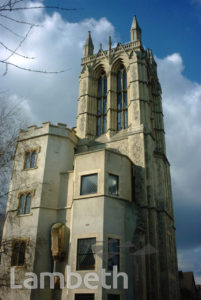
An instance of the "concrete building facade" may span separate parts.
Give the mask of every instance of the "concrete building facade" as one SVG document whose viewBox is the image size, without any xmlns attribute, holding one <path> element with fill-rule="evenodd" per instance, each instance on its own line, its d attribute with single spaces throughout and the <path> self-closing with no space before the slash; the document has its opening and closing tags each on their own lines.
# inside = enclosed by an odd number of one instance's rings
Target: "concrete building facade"
<svg viewBox="0 0 201 300">
<path fill-rule="evenodd" d="M 0 272 L 7 276 L 12 267 L 15 271 L 15 282 L 19 284 L 23 282 L 26 272 L 33 272 L 39 277 L 41 272 L 60 272 L 64 275 L 69 265 L 72 271 L 84 277 L 91 272 L 95 272 L 100 280 L 102 269 L 113 274 L 113 267 L 117 266 L 118 272 L 127 273 L 129 287 L 125 289 L 123 277 L 119 279 L 116 288 L 109 275 L 105 284 L 111 288 L 103 287 L 100 281 L 91 281 L 92 288 L 88 289 L 83 282 L 79 287 L 72 289 L 66 287 L 67 277 L 61 290 L 57 288 L 62 279 L 54 275 L 55 288 L 50 290 L 48 279 L 43 288 L 29 289 L 12 289 L 6 286 L 2 290 L 2 300 L 15 299 L 26 300 L 30 299 L 89 300 L 131 299 L 142 300 L 179 300 L 179 292 L 175 233 L 170 174 L 170 167 L 166 154 L 165 137 L 160 84 L 157 75 L 157 66 L 151 50 L 144 50 L 141 40 L 141 30 L 135 16 L 130 31 L 131 41 L 123 46 L 120 42 L 114 49 L 110 37 L 107 50 L 100 49 L 95 55 L 90 31 L 84 46 L 84 55 L 81 66 L 77 121 L 77 127 L 69 129 L 64 123 L 55 126 L 48 122 L 39 127 L 33 126 L 20 133 L 17 146 L 4 227 Z M 71 283 L 76 284 L 75 276 Z"/>
</svg>

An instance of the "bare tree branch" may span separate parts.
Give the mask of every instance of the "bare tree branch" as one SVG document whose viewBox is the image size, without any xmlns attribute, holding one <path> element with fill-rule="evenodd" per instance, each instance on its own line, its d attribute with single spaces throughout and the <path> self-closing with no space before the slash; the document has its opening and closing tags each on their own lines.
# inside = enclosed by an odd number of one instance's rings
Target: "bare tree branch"
<svg viewBox="0 0 201 300">
<path fill-rule="evenodd" d="M 63 73 L 70 70 L 70 68 L 65 70 L 55 71 L 50 71 L 40 70 L 36 70 L 29 68 L 22 67 L 13 63 L 9 62 L 5 62 L 2 60 L 0 60 L 0 63 L 4 63 L 8 68 L 8 65 L 10 65 L 22 70 L 27 71 L 33 72 L 36 73 L 51 74 L 56 74 Z M 7 69 L 6 72 L 4 72 L 3 76 L 5 76 L 7 72 Z"/>
<path fill-rule="evenodd" d="M 59 10 L 70 11 L 74 11 L 78 9 L 73 8 L 71 9 L 63 7 L 55 6 L 34 6 L 32 7 L 18 7 L 10 8 L 12 9 L 6 8 L 0 9 L 0 11 L 12 11 L 25 10 L 40 9 L 46 8 L 47 9 L 54 9 Z"/>
<path fill-rule="evenodd" d="M 21 38 L 23 37 L 21 36 L 15 32 L 11 29 L 1 23 L 0 22 L 0 26 L 14 35 Z"/>
<path fill-rule="evenodd" d="M 30 10 L 37 9 L 50 9 L 68 11 L 75 11 L 78 9 L 72 8 L 61 7 L 57 5 L 50 6 L 52 5 L 46 5 L 48 6 L 42 5 L 28 6 L 22 4 L 26 4 L 26 0 L 8 0 L 0 5 L 0 18 L 7 20 L 8 25 L 0 23 L 0 27 L 4 28 L 7 31 L 20 38 L 21 40 L 15 48 L 11 48 L 4 42 L 0 40 L 0 45 L 10 52 L 7 58 L 0 58 L 0 63 L 5 64 L 5 72 L 1 75 L 5 76 L 7 74 L 9 66 L 12 66 L 16 68 L 21 70 L 26 71 L 37 73 L 50 74 L 57 74 L 62 73 L 68 71 L 68 69 L 56 71 L 36 70 L 31 68 L 27 68 L 20 65 L 16 63 L 9 61 L 10 58 L 15 55 L 19 56 L 25 59 L 34 59 L 34 57 L 29 57 L 29 56 L 18 53 L 19 48 L 21 48 L 23 43 L 28 37 L 33 27 L 42 27 L 42 25 L 31 23 L 24 20 L 19 19 L 11 14 L 18 11 Z M 26 34 L 22 36 L 17 33 L 15 29 L 13 29 L 14 23 L 30 26 Z"/>
<path fill-rule="evenodd" d="M 35 57 L 31 57 L 25 56 L 21 54 L 16 52 L 16 49 L 15 51 L 9 48 L 3 43 L 0 41 L 0 45 L 1 45 L 8 51 L 9 51 L 14 54 L 23 58 L 28 59 L 35 59 Z"/>
<path fill-rule="evenodd" d="M 0 5 L 0 10 L 2 10 L 4 8 L 9 7 L 10 9 L 11 10 L 13 6 L 20 2 L 23 2 L 25 0 L 13 0 L 15 1 L 11 0 L 7 0 L 9 1 L 5 2 L 5 5 L 4 3 L 1 7 Z"/>
<path fill-rule="evenodd" d="M 27 25 L 37 27 L 42 27 L 42 25 L 36 24 L 34 24 L 20 20 L 15 19 L 2 14 L 0 14 L 1 17 L 5 18 L 14 22 Z"/>
<path fill-rule="evenodd" d="M 27 38 L 33 27 L 32 24 L 22 40 L 20 42 L 16 48 L 16 49 L 12 51 L 14 52 L 10 54 L 4 61 L 5 62 L 15 54 L 17 50 L 21 47 L 23 43 Z"/>
</svg>

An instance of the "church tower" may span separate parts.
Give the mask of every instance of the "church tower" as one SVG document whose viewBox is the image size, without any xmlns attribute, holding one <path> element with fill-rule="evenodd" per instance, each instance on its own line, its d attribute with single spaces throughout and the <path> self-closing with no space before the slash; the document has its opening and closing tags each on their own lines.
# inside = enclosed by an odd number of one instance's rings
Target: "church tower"
<svg viewBox="0 0 201 300">
<path fill-rule="evenodd" d="M 48 122 L 41 127 L 33 126 L 20 133 L 15 156 L 15 161 L 11 183 L 3 236 L 2 257 L 0 271 L 14 267 L 18 285 L 23 279 L 26 272 L 33 272 L 38 276 L 43 272 L 54 272 L 55 289 L 49 289 L 47 281 L 43 288 L 29 290 L 23 289 L 14 290 L 4 289 L 3 299 L 84 300 L 180 300 L 179 293 L 175 233 L 170 174 L 170 167 L 166 154 L 165 137 L 162 106 L 161 89 L 157 74 L 157 66 L 151 50 L 142 48 L 141 30 L 135 15 L 130 30 L 131 41 L 124 45 L 119 43 L 113 48 L 111 37 L 108 38 L 108 50 L 99 49 L 95 54 L 91 31 L 85 42 L 81 68 L 77 120 L 77 127 L 69 129 L 63 124 L 53 125 Z M 66 273 L 69 266 L 75 275 L 69 288 L 68 278 L 64 278 L 64 287 L 57 289 L 63 279 L 57 274 Z M 90 283 L 90 287 L 86 286 L 86 278 L 92 272 L 96 273 Z M 104 282 L 101 282 L 103 271 L 109 274 Z M 119 276 L 114 284 L 115 267 Z M 76 285 L 79 276 L 83 279 L 80 285 Z M 11 247 L 6 249 L 7 241 L 11 241 Z M 128 286 L 124 285 L 128 277 Z"/>
<path fill-rule="evenodd" d="M 157 66 L 151 50 L 143 48 L 141 37 L 141 30 L 135 15 L 130 30 L 131 42 L 123 45 L 119 42 L 115 48 L 111 48 L 111 38 L 109 38 L 108 49 L 104 51 L 101 47 L 97 54 L 84 56 L 82 60 L 82 69 L 80 77 L 80 84 L 78 108 L 77 133 L 80 139 L 79 151 L 94 151 L 98 149 L 106 149 L 117 153 L 122 157 L 127 157 L 131 163 L 132 169 L 132 175 L 129 182 L 127 175 L 124 179 L 123 189 L 128 190 L 131 184 L 132 189 L 131 206 L 134 212 L 133 218 L 136 217 L 136 226 L 134 230 L 128 225 L 126 232 L 133 231 L 130 237 L 135 249 L 143 249 L 142 253 L 151 247 L 155 248 L 157 253 L 133 256 L 133 275 L 134 291 L 133 298 L 127 299 L 178 299 L 177 272 L 177 262 L 174 221 L 170 173 L 170 165 L 166 155 L 165 136 L 162 107 L 161 88 L 157 74 Z"/>
</svg>

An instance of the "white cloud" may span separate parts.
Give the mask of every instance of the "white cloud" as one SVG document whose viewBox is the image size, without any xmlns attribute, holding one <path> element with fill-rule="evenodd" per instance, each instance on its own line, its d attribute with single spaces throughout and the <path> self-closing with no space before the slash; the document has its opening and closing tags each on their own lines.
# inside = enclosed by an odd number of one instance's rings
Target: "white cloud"
<svg viewBox="0 0 201 300">
<path fill-rule="evenodd" d="M 200 117 L 201 113 L 201 85 L 191 81 L 183 75 L 184 66 L 182 58 L 177 52 L 162 59 L 156 58 L 158 66 L 158 73 L 163 92 L 163 106 L 165 121 L 166 138 L 167 150 L 167 154 L 171 164 L 171 169 L 173 189 L 173 197 L 175 209 L 179 268 L 185 271 L 194 271 L 197 282 L 201 283 L 201 268 L 200 264 L 201 250 L 201 241 L 200 237 L 201 219 L 200 220 L 201 208 L 200 202 L 201 196 L 200 184 L 201 172 L 200 164 L 201 150 L 201 143 L 200 139 L 201 127 Z"/>
<path fill-rule="evenodd" d="M 23 54 L 37 58 L 33 60 L 26 60 L 15 55 L 10 60 L 11 62 L 27 68 L 49 71 L 62 70 L 67 69 L 67 72 L 56 75 L 47 75 L 21 71 L 9 66 L 7 75 L 3 77 L 1 82 L 3 87 L 18 95 L 18 97 L 26 98 L 33 114 L 35 117 L 35 122 L 52 121 L 53 123 L 60 122 L 68 122 L 68 126 L 76 126 L 76 121 L 79 75 L 81 68 L 80 64 L 83 51 L 83 45 L 86 39 L 88 30 L 91 31 L 96 52 L 100 42 L 106 47 L 109 34 L 115 38 L 115 31 L 113 26 L 105 17 L 98 20 L 91 18 L 74 23 L 63 20 L 60 14 L 55 12 L 51 15 L 46 14 L 44 9 L 37 10 L 25 11 L 16 15 L 18 19 L 22 18 L 29 22 L 33 22 L 42 26 L 33 28 L 30 34 L 24 43 L 22 48 L 17 51 Z M 11 48 L 15 48 L 19 39 L 1 29 L 0 34 L 5 43 Z M 23 36 L 27 30 L 26 26 L 17 25 L 15 29 L 17 33 Z"/>
<path fill-rule="evenodd" d="M 178 189 L 182 190 L 185 197 L 176 200 L 181 202 L 181 204 L 190 199 L 194 202 L 200 203 L 201 194 L 198 188 L 199 186 L 199 178 L 201 178 L 201 171 L 198 162 L 201 156 L 201 145 L 200 140 L 201 124 L 200 120 L 201 110 L 201 85 L 198 84 L 187 79 L 182 73 L 184 66 L 181 56 L 177 53 L 175 53 L 163 59 L 157 59 L 159 76 L 163 92 L 163 106 L 165 118 L 165 124 L 167 145 L 168 155 L 170 160 L 172 173 L 172 178 Z"/>
</svg>

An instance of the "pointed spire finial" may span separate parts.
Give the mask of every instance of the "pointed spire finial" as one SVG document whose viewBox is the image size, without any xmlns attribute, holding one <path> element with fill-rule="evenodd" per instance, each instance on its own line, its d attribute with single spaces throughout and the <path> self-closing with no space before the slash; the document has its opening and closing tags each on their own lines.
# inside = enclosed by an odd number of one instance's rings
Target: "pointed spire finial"
<svg viewBox="0 0 201 300">
<path fill-rule="evenodd" d="M 141 41 L 141 29 L 139 25 L 137 20 L 136 15 L 134 15 L 133 20 L 131 27 L 130 33 L 131 35 L 131 41 Z"/>
<path fill-rule="evenodd" d="M 84 54 L 85 58 L 87 56 L 93 55 L 94 46 L 93 43 L 91 35 L 91 31 L 88 31 L 88 33 L 86 41 L 84 45 Z"/>
</svg>

